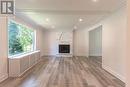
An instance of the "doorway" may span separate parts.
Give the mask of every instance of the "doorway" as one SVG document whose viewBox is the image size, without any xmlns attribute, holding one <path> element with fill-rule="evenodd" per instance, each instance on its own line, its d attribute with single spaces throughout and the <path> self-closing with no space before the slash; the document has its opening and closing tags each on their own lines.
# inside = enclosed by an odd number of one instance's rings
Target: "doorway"
<svg viewBox="0 0 130 87">
<path fill-rule="evenodd" d="M 99 65 L 101 66 L 102 64 L 102 26 L 100 26 L 94 29 L 89 31 L 89 58 Z"/>
</svg>

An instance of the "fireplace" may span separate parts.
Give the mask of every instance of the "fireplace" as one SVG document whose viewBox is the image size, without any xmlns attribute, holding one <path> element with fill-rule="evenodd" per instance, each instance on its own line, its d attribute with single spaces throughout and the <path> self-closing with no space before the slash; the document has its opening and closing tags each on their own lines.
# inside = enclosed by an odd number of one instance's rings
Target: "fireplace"
<svg viewBox="0 0 130 87">
<path fill-rule="evenodd" d="M 59 47 L 59 53 L 70 53 L 70 45 L 64 44 L 60 44 Z"/>
</svg>

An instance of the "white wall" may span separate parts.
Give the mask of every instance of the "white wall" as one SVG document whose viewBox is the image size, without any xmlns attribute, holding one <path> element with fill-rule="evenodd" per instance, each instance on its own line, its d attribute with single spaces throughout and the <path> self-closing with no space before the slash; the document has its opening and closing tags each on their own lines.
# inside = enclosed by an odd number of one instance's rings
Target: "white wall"
<svg viewBox="0 0 130 87">
<path fill-rule="evenodd" d="M 126 46 L 127 50 L 127 55 L 125 59 L 126 59 L 126 87 L 130 87 L 130 0 L 126 0 L 128 1 L 127 4 L 127 42 Z"/>
<path fill-rule="evenodd" d="M 7 31 L 8 27 L 8 18 L 2 15 L 2 17 L 0 14 L 0 82 L 6 79 L 7 77 L 8 79 L 8 29 Z M 43 45 L 43 38 L 42 34 L 43 36 L 43 31 L 42 30 L 38 28 L 37 30 L 36 28 L 37 35 L 37 39 L 36 44 L 37 42 L 36 48 L 37 50 L 41 50 L 41 54 L 43 57 L 43 47 L 42 49 Z M 29 27 L 33 28 L 34 29 L 30 24 L 25 22 L 22 20 L 18 19 L 15 17 L 13 17 L 13 19 L 28 26 Z"/>
<path fill-rule="evenodd" d="M 4 17 L 0 17 L 0 82 L 7 78 L 8 78 L 8 69 L 7 71 L 8 67 L 7 68 L 8 63 L 7 59 L 8 57 L 7 43 L 7 25 L 6 27 L 7 23 L 7 18 L 3 16 Z"/>
<path fill-rule="evenodd" d="M 45 41 L 44 42 L 44 50 L 43 48 L 44 52 L 44 55 L 47 56 L 54 56 L 59 54 L 58 51 L 58 44 L 70 44 L 70 54 L 73 54 L 73 32 L 71 31 L 45 31 L 44 33 L 44 37 L 43 35 Z M 60 35 L 61 37 L 61 38 L 59 41 Z M 61 34 L 61 32 L 62 33 L 62 37 Z"/>
<path fill-rule="evenodd" d="M 102 26 L 100 26 L 94 29 L 95 30 L 90 30 L 89 33 L 89 56 L 102 56 Z"/>
<path fill-rule="evenodd" d="M 44 49 L 44 54 L 45 56 L 50 55 L 55 55 L 59 52 L 57 51 L 58 45 L 57 46 L 58 43 L 56 39 L 57 39 L 57 32 L 54 32 L 46 31 L 45 30 L 44 35 L 43 37 L 45 41 L 44 42 L 44 47 L 43 51 Z"/>
<path fill-rule="evenodd" d="M 86 30 L 75 30 L 74 33 L 74 56 L 88 56 L 88 52 L 89 54 L 88 49 L 88 31 Z"/>
<path fill-rule="evenodd" d="M 102 65 L 104 69 L 105 69 L 111 73 L 116 76 L 123 81 L 125 81 L 125 64 L 126 48 L 125 46 L 126 42 L 126 25 L 127 20 L 126 9 L 125 7 L 117 11 L 110 16 L 106 18 L 106 19 L 95 25 L 89 28 L 87 28 L 83 30 L 79 30 L 75 31 L 75 39 L 77 39 L 74 44 L 75 46 L 75 50 L 81 50 L 76 53 L 77 54 L 82 54 L 82 51 L 84 54 L 84 50 L 86 53 L 88 48 L 87 49 L 84 47 L 87 47 L 87 44 L 83 42 L 87 41 L 88 37 L 86 36 L 85 36 L 88 32 L 90 30 L 94 29 L 100 26 L 101 24 L 103 28 L 102 31 L 102 53 L 103 65 Z"/>
<path fill-rule="evenodd" d="M 41 57 L 44 56 L 44 42 L 45 44 L 44 35 L 44 31 L 41 29 L 36 29 L 36 50 L 40 50 L 41 56 Z"/>
<path fill-rule="evenodd" d="M 115 75 L 122 80 L 125 81 L 125 62 L 126 50 L 125 45 L 126 47 L 126 34 L 127 24 L 126 26 L 127 18 L 126 11 L 125 9 L 121 9 L 121 10 L 117 12 L 110 17 L 105 20 L 102 24 L 103 24 L 103 41 L 102 45 L 103 44 L 102 50 L 103 54 L 102 52 L 103 58 L 103 68 L 104 68 Z"/>
</svg>

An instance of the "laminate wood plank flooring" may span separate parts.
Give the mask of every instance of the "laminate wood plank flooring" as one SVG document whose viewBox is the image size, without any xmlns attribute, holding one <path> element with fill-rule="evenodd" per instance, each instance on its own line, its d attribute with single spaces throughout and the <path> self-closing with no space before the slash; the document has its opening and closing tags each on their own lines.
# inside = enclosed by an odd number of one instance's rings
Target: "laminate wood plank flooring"
<svg viewBox="0 0 130 87">
<path fill-rule="evenodd" d="M 101 64 L 100 66 L 99 61 L 97 63 L 95 58 L 95 61 L 94 58 L 78 57 L 72 57 L 68 58 L 62 57 L 47 57 L 49 58 L 44 58 L 35 66 L 31 69 L 25 74 L 21 77 L 17 78 L 9 78 L 0 84 L 0 87 L 125 87 L 125 84 L 118 79 L 107 72 L 101 68 Z"/>
</svg>

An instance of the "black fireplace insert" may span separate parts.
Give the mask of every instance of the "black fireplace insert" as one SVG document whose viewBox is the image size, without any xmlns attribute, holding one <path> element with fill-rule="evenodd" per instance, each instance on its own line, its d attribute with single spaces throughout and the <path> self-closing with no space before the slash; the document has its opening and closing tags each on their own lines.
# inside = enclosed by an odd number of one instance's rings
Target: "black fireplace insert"
<svg viewBox="0 0 130 87">
<path fill-rule="evenodd" d="M 60 44 L 59 47 L 59 53 L 70 53 L 70 45 Z"/>
</svg>

